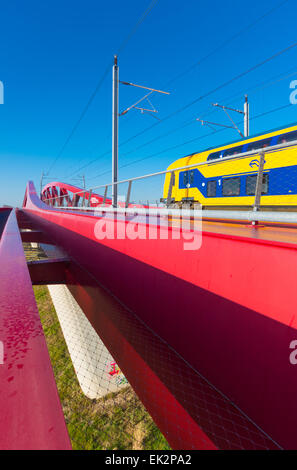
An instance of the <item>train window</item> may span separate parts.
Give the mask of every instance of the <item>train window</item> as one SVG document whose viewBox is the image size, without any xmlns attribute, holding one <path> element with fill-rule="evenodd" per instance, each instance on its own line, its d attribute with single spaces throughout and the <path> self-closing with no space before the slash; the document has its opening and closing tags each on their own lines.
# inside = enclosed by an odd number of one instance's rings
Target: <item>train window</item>
<svg viewBox="0 0 297 470">
<path fill-rule="evenodd" d="M 191 171 L 190 172 L 190 181 L 189 181 L 192 186 L 194 183 L 194 170 L 193 170 Z"/>
<path fill-rule="evenodd" d="M 237 178 L 229 178 L 223 179 L 222 186 L 222 195 L 225 196 L 238 196 L 240 193 L 240 177 L 235 177 Z"/>
<path fill-rule="evenodd" d="M 189 180 L 189 175 L 187 171 L 183 172 L 183 184 L 186 186 L 188 184 Z"/>
<path fill-rule="evenodd" d="M 246 179 L 246 194 L 249 195 L 255 195 L 256 190 L 257 176 L 258 175 L 248 175 Z M 263 175 L 262 192 L 262 194 L 268 194 L 269 175 L 267 173 Z"/>
<path fill-rule="evenodd" d="M 254 142 L 249 143 L 248 147 L 248 151 L 256 150 L 264 148 L 270 146 L 271 140 L 271 138 L 267 138 L 269 139 L 265 139 Z"/>
<path fill-rule="evenodd" d="M 294 132 L 287 133 L 279 136 L 278 143 L 279 144 L 291 142 L 295 140 L 297 140 L 297 131 L 292 131 Z"/>
<path fill-rule="evenodd" d="M 225 150 L 224 154 L 224 158 L 232 156 L 236 156 L 238 154 L 242 153 L 242 146 L 238 147 L 235 147 Z"/>
<path fill-rule="evenodd" d="M 216 197 L 216 192 L 217 184 L 216 180 L 212 180 L 207 183 L 207 197 Z"/>
<path fill-rule="evenodd" d="M 207 159 L 208 161 L 215 160 L 219 159 L 223 157 L 223 153 L 225 152 L 221 151 L 218 151 L 220 152 L 215 152 L 209 155 Z"/>
</svg>

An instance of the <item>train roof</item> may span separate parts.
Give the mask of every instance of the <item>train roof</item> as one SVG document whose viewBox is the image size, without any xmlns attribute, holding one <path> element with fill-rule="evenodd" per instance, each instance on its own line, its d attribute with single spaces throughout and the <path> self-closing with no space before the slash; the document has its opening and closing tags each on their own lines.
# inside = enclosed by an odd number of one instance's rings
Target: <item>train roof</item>
<svg viewBox="0 0 297 470">
<path fill-rule="evenodd" d="M 284 131 L 297 126 L 297 122 L 295 122 L 282 127 L 270 130 L 256 134 L 229 142 L 206 148 L 202 150 L 196 151 L 192 153 L 179 158 L 185 158 L 201 153 L 224 147 L 235 144 L 240 144 L 251 139 L 253 139 L 259 137 L 264 137 L 267 135 L 275 132 Z"/>
</svg>

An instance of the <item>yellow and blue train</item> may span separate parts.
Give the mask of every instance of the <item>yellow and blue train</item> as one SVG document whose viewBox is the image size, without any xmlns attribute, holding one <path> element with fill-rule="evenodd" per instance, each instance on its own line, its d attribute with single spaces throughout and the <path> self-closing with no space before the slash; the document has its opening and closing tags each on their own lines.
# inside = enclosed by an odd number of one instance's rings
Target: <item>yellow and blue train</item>
<svg viewBox="0 0 297 470">
<path fill-rule="evenodd" d="M 297 124 L 292 126 L 272 131 L 268 133 L 248 138 L 219 147 L 210 149 L 181 158 L 170 165 L 168 169 L 174 171 L 174 178 L 171 182 L 171 173 L 166 174 L 164 185 L 163 200 L 167 200 L 170 186 L 171 188 L 171 203 L 178 205 L 200 203 L 203 207 L 220 208 L 224 206 L 231 207 L 250 207 L 254 204 L 257 178 L 260 158 L 260 154 L 256 154 L 245 156 L 241 154 L 263 148 L 297 141 Z M 265 151 L 265 158 L 262 189 L 261 206 L 268 208 L 286 208 L 290 209 L 297 208 L 297 144 L 287 147 Z M 188 169 L 178 170 L 179 168 L 192 166 Z"/>
</svg>

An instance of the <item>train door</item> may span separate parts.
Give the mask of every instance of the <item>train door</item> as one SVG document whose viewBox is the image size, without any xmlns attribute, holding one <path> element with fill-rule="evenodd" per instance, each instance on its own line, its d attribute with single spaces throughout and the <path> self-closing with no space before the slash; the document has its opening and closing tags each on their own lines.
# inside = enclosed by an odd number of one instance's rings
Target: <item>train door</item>
<svg viewBox="0 0 297 470">
<path fill-rule="evenodd" d="M 183 183 L 186 189 L 186 198 L 189 199 L 190 195 L 190 187 L 191 189 L 194 185 L 194 170 L 188 170 L 184 172 L 183 177 Z"/>
</svg>

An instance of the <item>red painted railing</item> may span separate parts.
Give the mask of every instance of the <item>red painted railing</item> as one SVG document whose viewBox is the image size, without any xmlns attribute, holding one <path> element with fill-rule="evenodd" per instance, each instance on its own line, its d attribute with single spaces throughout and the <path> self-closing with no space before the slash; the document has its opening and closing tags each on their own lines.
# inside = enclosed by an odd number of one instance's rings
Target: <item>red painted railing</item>
<svg viewBox="0 0 297 470">
<path fill-rule="evenodd" d="M 71 447 L 53 373 L 28 270 L 16 217 L 15 209 L 9 215 L 0 240 L 0 339 L 4 354 L 3 361 L 0 361 L 0 449 L 70 449 Z"/>
<path fill-rule="evenodd" d="M 90 192 L 66 183 L 56 182 L 52 182 L 43 187 L 41 195 L 41 199 L 51 205 L 59 206 L 64 205 L 73 206 L 77 206 L 80 199 L 84 199 L 86 201 L 86 205 L 89 202 L 90 207 L 95 207 L 99 204 L 102 204 L 104 199 L 103 197 L 95 193 L 90 194 Z M 105 202 L 106 206 L 107 205 L 111 204 L 111 199 L 106 197 Z M 91 200 L 89 201 L 90 196 L 91 196 Z"/>
</svg>

